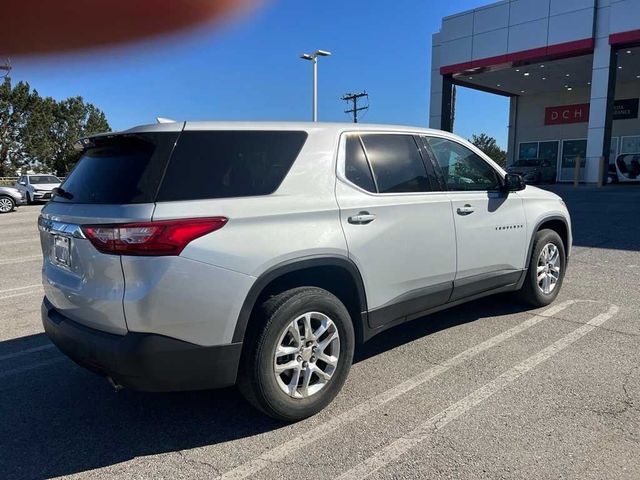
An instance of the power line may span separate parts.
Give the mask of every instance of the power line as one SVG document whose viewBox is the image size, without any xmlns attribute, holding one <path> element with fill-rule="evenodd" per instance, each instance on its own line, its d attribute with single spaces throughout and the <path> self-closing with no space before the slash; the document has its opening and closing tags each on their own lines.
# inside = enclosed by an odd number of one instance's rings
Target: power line
<svg viewBox="0 0 640 480">
<path fill-rule="evenodd" d="M 341 99 L 348 102 L 352 102 L 353 108 L 345 110 L 345 113 L 353 113 L 353 122 L 356 123 L 358 122 L 358 112 L 368 109 L 369 107 L 368 103 L 363 107 L 358 107 L 357 104 L 359 98 L 366 97 L 368 102 L 368 93 L 364 92 L 356 93 L 355 94 L 351 93 L 347 93 L 341 97 Z"/>
</svg>

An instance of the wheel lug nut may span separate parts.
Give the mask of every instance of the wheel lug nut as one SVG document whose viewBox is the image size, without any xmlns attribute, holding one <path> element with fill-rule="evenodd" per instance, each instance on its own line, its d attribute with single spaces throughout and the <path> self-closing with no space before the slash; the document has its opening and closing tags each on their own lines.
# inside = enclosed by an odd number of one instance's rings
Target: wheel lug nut
<svg viewBox="0 0 640 480">
<path fill-rule="evenodd" d="M 308 341 L 306 344 L 307 347 L 311 347 L 313 343 L 312 341 Z"/>
<path fill-rule="evenodd" d="M 317 352 L 318 348 L 319 347 L 315 346 L 312 348 L 312 352 L 315 353 Z"/>
<path fill-rule="evenodd" d="M 298 355 L 300 356 L 297 356 L 297 360 L 298 362 L 302 361 L 302 356 Z"/>
<path fill-rule="evenodd" d="M 313 355 L 310 359 L 310 360 L 312 363 L 316 361 L 316 359 Z"/>
<path fill-rule="evenodd" d="M 302 366 L 304 367 L 302 368 L 306 368 L 308 367 L 308 363 L 309 362 L 305 361 Z"/>
</svg>

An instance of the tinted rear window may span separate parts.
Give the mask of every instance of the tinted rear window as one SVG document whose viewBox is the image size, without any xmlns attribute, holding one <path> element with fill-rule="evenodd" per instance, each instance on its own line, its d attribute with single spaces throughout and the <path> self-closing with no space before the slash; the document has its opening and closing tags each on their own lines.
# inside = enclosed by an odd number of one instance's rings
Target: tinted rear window
<svg viewBox="0 0 640 480">
<path fill-rule="evenodd" d="M 408 135 L 382 134 L 369 134 L 361 136 L 377 182 L 379 193 L 422 192 L 431 191 L 426 169 L 416 143 L 412 136 Z"/>
<path fill-rule="evenodd" d="M 185 131 L 181 135 L 173 154 L 157 197 L 157 201 L 170 201 L 265 195 L 274 192 L 283 180 L 300 151 L 307 137 L 307 133 L 300 131 Z"/>
<path fill-rule="evenodd" d="M 66 196 L 54 195 L 54 201 L 59 202 L 93 204 L 115 204 L 146 203 L 154 201 L 171 151 L 179 133 L 165 133 L 126 135 L 95 139 L 95 146 L 86 150 L 76 166 L 62 185 Z"/>
</svg>

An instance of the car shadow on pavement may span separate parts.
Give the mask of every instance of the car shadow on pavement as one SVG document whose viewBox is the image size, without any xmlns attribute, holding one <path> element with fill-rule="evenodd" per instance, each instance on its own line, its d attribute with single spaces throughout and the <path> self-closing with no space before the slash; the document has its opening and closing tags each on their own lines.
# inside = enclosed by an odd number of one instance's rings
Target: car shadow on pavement
<svg viewBox="0 0 640 480">
<path fill-rule="evenodd" d="M 17 356 L 1 363 L 0 416 L 2 423 L 0 438 L 0 471 L 3 479 L 28 478 L 46 478 L 77 473 L 124 462 L 141 456 L 172 452 L 226 442 L 281 428 L 283 424 L 261 414 L 248 405 L 234 389 L 179 393 L 152 394 L 124 390 L 116 393 L 104 379 L 82 369 L 52 348 Z M 522 311 L 523 307 L 514 303 L 507 297 L 493 297 L 468 304 L 396 327 L 373 339 L 358 350 L 356 361 L 361 361 L 372 356 L 439 331 L 484 317 L 497 316 Z M 49 344 L 44 333 L 0 343 L 0 357 Z"/>
</svg>

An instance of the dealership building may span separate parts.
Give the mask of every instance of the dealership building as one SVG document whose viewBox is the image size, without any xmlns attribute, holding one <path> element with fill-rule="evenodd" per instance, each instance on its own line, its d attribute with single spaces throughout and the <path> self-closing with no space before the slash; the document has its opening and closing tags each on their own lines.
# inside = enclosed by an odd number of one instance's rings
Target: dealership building
<svg viewBox="0 0 640 480">
<path fill-rule="evenodd" d="M 545 159 L 556 165 L 558 181 L 573 181 L 577 173 L 583 182 L 596 183 L 607 161 L 614 164 L 621 154 L 640 154 L 640 120 L 638 116 L 638 99 L 640 95 L 640 0 L 505 0 L 444 18 L 439 32 L 433 35 L 430 110 L 430 127 L 451 131 L 454 118 L 454 86 L 458 85 L 509 97 L 510 103 L 508 134 L 508 164 L 520 159 Z M 484 112 L 475 112 L 480 126 Z M 626 159 L 633 157 L 636 165 L 640 156 L 626 155 Z"/>
</svg>

